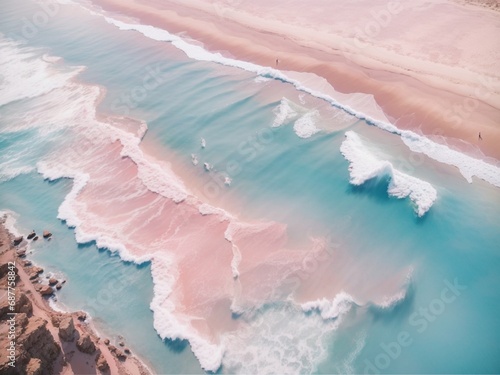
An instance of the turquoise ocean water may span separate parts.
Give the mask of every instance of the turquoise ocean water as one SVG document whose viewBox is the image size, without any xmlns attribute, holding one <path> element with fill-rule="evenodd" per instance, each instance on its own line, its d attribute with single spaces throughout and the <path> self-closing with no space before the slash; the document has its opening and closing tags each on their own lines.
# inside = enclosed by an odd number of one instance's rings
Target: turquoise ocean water
<svg viewBox="0 0 500 375">
<path fill-rule="evenodd" d="M 379 283 L 381 274 L 411 273 L 404 299 L 385 307 L 368 304 L 350 309 L 337 328 L 320 339 L 325 353 L 311 355 L 303 346 L 318 344 L 305 342 L 291 331 L 286 341 L 247 339 L 266 352 L 261 364 L 268 372 L 285 367 L 289 373 L 496 373 L 500 370 L 499 348 L 500 278 L 500 189 L 478 179 L 470 185 L 456 169 L 411 153 L 397 136 L 355 119 L 333 131 L 322 131 L 305 140 L 295 134 L 292 122 L 272 128 L 281 98 L 286 97 L 305 111 L 320 110 L 319 127 L 335 127 L 335 118 L 325 104 L 306 95 L 303 105 L 297 91 L 287 83 L 270 80 L 255 81 L 256 75 L 239 69 L 190 59 L 168 43 L 157 42 L 133 31 L 122 31 L 77 7 L 60 5 L 60 10 L 28 35 L 22 29 L 43 8 L 29 0 L 4 2 L 0 20 L 1 38 L 22 41 L 24 48 L 34 48 L 39 59 L 45 54 L 62 58 L 61 66 L 85 66 L 77 80 L 106 88 L 106 96 L 97 108 L 103 115 L 128 116 L 145 121 L 149 128 L 143 141 L 159 157 L 174 161 L 173 170 L 192 184 L 192 190 L 210 202 L 249 220 L 263 218 L 288 224 L 292 239 L 328 234 L 336 246 L 347 250 L 353 260 L 342 265 L 353 268 L 349 278 L 359 284 Z M 0 172 L 0 209 L 14 211 L 18 216 L 17 228 L 24 230 L 51 228 L 55 240 L 34 245 L 32 258 L 48 271 L 63 275 L 69 281 L 56 297 L 64 307 L 89 311 L 99 331 L 108 336 L 124 335 L 129 346 L 157 373 L 203 373 L 187 342 L 161 340 L 153 327 L 153 312 L 148 308 L 154 294 L 150 265 L 124 262 L 116 255 L 96 247 L 94 243 L 76 244 L 73 230 L 57 218 L 58 208 L 72 187 L 70 178 L 47 182 L 36 170 L 36 163 L 64 143 L 65 131 L 47 136 L 42 129 L 51 125 L 40 120 L 37 128 L 17 129 L 14 119 L 24 117 L 35 104 L 28 87 L 25 97 L 0 107 Z M 439 197 L 422 219 L 415 214 L 410 200 L 387 196 L 388 177 L 376 177 L 357 187 L 349 184 L 349 163 L 339 151 L 346 129 L 358 133 L 371 150 L 433 185 Z M 320 332 L 324 323 L 316 311 L 300 314 L 284 309 L 285 318 L 271 320 L 269 334 L 291 330 L 284 322 L 288 313 L 292 322 L 313 321 Z M 230 188 L 214 182 L 219 176 L 203 171 L 202 162 L 208 162 L 233 179 Z M 241 358 L 258 366 L 222 366 L 220 372 L 247 372 L 260 366 L 253 356 Z M 148 73 L 159 77 L 155 88 L 139 91 Z M 291 352 L 302 365 L 274 368 L 276 360 L 290 361 Z M 260 311 L 266 319 L 282 307 L 272 301 Z M 6 172 L 19 166 L 28 168 L 14 178 Z M 193 166 L 192 153 L 198 156 L 201 164 Z M 206 139 L 207 149 L 200 149 L 200 138 Z M 358 269 L 356 260 L 370 264 Z M 1 67 L 0 75 L 7 76 L 11 72 Z M 281 354 L 274 356 L 270 346 Z"/>
</svg>

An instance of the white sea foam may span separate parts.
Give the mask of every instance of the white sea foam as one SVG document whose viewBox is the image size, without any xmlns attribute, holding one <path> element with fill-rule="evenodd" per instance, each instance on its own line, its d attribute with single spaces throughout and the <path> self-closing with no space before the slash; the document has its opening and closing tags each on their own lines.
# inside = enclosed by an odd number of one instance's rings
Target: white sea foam
<svg viewBox="0 0 500 375">
<path fill-rule="evenodd" d="M 354 363 L 365 346 L 367 337 L 368 337 L 367 332 L 361 331 L 353 337 L 354 345 L 352 350 L 342 361 L 338 366 L 337 364 L 337 370 L 340 370 L 339 373 L 348 374 L 356 374 L 355 370 Z"/>
<path fill-rule="evenodd" d="M 228 220 L 232 220 L 233 216 L 223 209 L 212 206 L 206 203 L 203 203 L 198 206 L 199 211 L 201 215 L 218 215 L 221 221 Z"/>
<path fill-rule="evenodd" d="M 28 166 L 21 166 L 17 167 L 8 165 L 12 163 L 5 162 L 0 164 L 0 182 L 2 182 L 10 180 L 20 175 L 24 174 L 28 174 L 34 171 L 36 169 L 35 168 Z"/>
<path fill-rule="evenodd" d="M 301 306 L 304 312 L 310 312 L 316 310 L 318 311 L 323 319 L 336 319 L 349 312 L 353 305 L 358 305 L 352 296 L 345 292 L 340 292 L 335 296 L 333 300 L 329 300 L 325 298 L 318 300 L 305 303 L 304 302 Z"/>
<path fill-rule="evenodd" d="M 19 216 L 16 212 L 9 210 L 4 209 L 6 210 L 0 210 L 0 218 L 5 217 L 4 227 L 13 235 L 17 237 L 21 235 L 19 231 L 16 226 L 18 217 Z"/>
<path fill-rule="evenodd" d="M 191 156 L 192 164 L 196 166 L 196 164 L 197 166 L 199 162 L 197 157 L 196 154 L 191 154 Z"/>
<path fill-rule="evenodd" d="M 298 115 L 296 111 L 291 107 L 291 102 L 286 98 L 282 98 L 279 105 L 273 110 L 275 117 L 272 127 L 278 127 L 283 125 L 287 122 L 297 117 Z"/>
<path fill-rule="evenodd" d="M 376 304 L 376 308 L 377 307 L 384 309 L 390 309 L 396 306 L 405 301 L 412 286 L 412 279 L 414 270 L 413 267 L 410 267 L 406 276 L 404 287 L 397 293 L 391 296 L 387 296 L 381 301 Z"/>
<path fill-rule="evenodd" d="M 382 129 L 401 136 L 405 142 L 413 151 L 423 153 L 435 160 L 452 165 L 458 168 L 464 176 L 470 181 L 471 176 L 476 176 L 500 188 L 500 168 L 476 158 L 461 154 L 458 158 L 454 151 L 412 131 L 398 129 L 395 125 L 388 122 L 370 117 L 362 111 L 347 105 L 343 105 L 331 96 L 320 91 L 306 86 L 296 79 L 291 78 L 281 71 L 270 67 L 266 67 L 248 62 L 225 57 L 218 53 L 212 53 L 199 46 L 191 44 L 180 37 L 172 34 L 165 30 L 151 26 L 124 22 L 107 16 L 101 15 L 107 22 L 116 26 L 122 30 L 134 30 L 153 40 L 168 42 L 184 52 L 190 58 L 202 61 L 209 61 L 246 70 L 268 78 L 274 78 L 292 84 L 299 90 L 324 100 L 354 116 Z M 281 126 L 279 119 L 275 126 Z"/>
<path fill-rule="evenodd" d="M 262 83 L 267 82 L 271 80 L 271 78 L 260 76 L 258 76 L 254 78 L 254 82 L 258 83 Z"/>
<path fill-rule="evenodd" d="M 124 145 L 121 154 L 130 158 L 138 166 L 138 177 L 147 187 L 150 191 L 155 192 L 165 197 L 169 198 L 178 203 L 186 199 L 189 194 L 183 182 L 174 174 L 169 165 L 165 164 L 161 165 L 157 162 L 152 161 L 151 158 L 146 157 L 139 146 L 139 139 L 133 137 L 129 137 L 122 134 L 119 141 Z"/>
<path fill-rule="evenodd" d="M 49 306 L 50 306 L 52 310 L 57 311 L 55 312 L 66 313 L 71 312 L 71 310 L 65 307 L 60 302 L 53 299 L 54 298 L 49 298 L 48 300 Z M 86 315 L 90 317 L 90 315 L 88 314 Z"/>
<path fill-rule="evenodd" d="M 154 313 L 154 327 L 162 339 L 174 339 L 188 340 L 195 355 L 203 368 L 207 371 L 215 372 L 220 368 L 224 351 L 224 346 L 214 344 L 198 334 L 191 328 L 191 317 L 186 316 L 182 317 L 178 313 L 174 316 L 176 307 L 174 302 L 169 298 L 172 292 L 172 288 L 178 277 L 178 273 L 173 264 L 171 259 L 167 257 L 165 253 L 155 253 L 151 268 L 154 285 L 154 295 L 150 306 Z"/>
<path fill-rule="evenodd" d="M 323 320 L 316 315 L 307 316 L 293 303 L 274 306 L 270 306 L 258 311 L 255 315 L 248 319 L 248 325 L 223 337 L 225 348 L 223 364 L 228 373 L 257 374 L 306 374 L 313 373 L 317 365 L 327 356 L 329 343 L 332 334 L 338 326 L 337 322 Z"/>
<path fill-rule="evenodd" d="M 430 208 L 437 198 L 437 192 L 432 185 L 427 182 L 403 173 L 394 168 L 392 164 L 388 161 L 376 159 L 365 146 L 357 134 L 352 131 L 347 131 L 345 139 L 340 148 L 341 152 L 350 163 L 350 182 L 354 185 L 360 185 L 373 178 L 388 175 L 391 179 L 388 188 L 389 195 L 399 198 L 409 197 L 414 202 L 416 206 L 415 210 L 418 216 L 423 216 Z"/>
<path fill-rule="evenodd" d="M 39 58 L 37 53 L 17 43 L 0 38 L 0 66 L 2 66 L 2 78 L 0 81 L 0 106 L 22 99 L 36 97 L 49 92 L 54 89 L 63 87 L 69 79 L 76 77 L 84 68 L 76 67 L 66 72 L 59 72 L 54 75 L 53 62 Z"/>
<path fill-rule="evenodd" d="M 308 138 L 320 131 L 315 124 L 316 120 L 319 116 L 319 112 L 317 110 L 313 110 L 303 115 L 297 120 L 295 122 L 293 127 L 295 132 L 299 137 L 304 138 Z"/>
<path fill-rule="evenodd" d="M 240 273 L 238 269 L 239 265 L 241 262 L 242 257 L 241 253 L 239 249 L 236 245 L 232 244 L 233 257 L 231 263 L 231 267 L 233 275 L 233 278 L 238 278 Z"/>
<path fill-rule="evenodd" d="M 431 158 L 445 164 L 456 166 L 465 179 L 472 184 L 472 177 L 476 177 L 488 182 L 493 185 L 500 187 L 500 168 L 481 159 L 477 159 L 452 149 L 444 145 L 433 142 L 427 138 L 420 136 L 408 131 L 403 131 L 401 137 L 403 141 L 412 151 L 425 154 Z"/>
<path fill-rule="evenodd" d="M 389 309 L 395 306 L 404 301 L 407 295 L 407 290 L 403 288 L 400 292 L 392 296 L 384 298 L 384 300 L 377 304 L 377 308 L 378 307 L 385 309 Z"/>
</svg>

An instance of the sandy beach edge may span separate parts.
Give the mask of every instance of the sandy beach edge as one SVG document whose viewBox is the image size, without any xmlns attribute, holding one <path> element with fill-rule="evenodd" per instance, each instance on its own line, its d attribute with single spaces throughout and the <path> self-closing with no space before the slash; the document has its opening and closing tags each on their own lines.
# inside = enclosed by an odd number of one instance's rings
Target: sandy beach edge
<svg viewBox="0 0 500 375">
<path fill-rule="evenodd" d="M 361 53 L 352 59 L 347 59 L 342 51 L 325 51 L 325 46 L 312 41 L 306 45 L 287 34 L 291 29 L 283 28 L 274 33 L 257 29 L 241 14 L 229 19 L 229 15 L 236 10 L 224 4 L 224 15 L 220 17 L 220 2 L 208 1 L 204 10 L 198 1 L 189 1 L 184 4 L 170 0 L 161 3 L 151 0 L 139 3 L 131 0 L 93 0 L 93 4 L 112 14 L 119 14 L 139 20 L 141 24 L 154 26 L 199 42 L 209 51 L 218 52 L 225 56 L 266 66 L 275 67 L 275 59 L 279 56 L 279 70 L 312 73 L 324 79 L 340 93 L 364 93 L 372 95 L 389 120 L 399 128 L 411 130 L 476 157 L 480 154 L 500 161 L 500 150 L 497 146 L 500 141 L 500 95 L 497 91 L 496 77 L 490 87 L 480 80 L 481 75 L 466 79 L 455 73 L 445 76 L 439 69 L 447 68 L 441 64 L 436 68 L 433 61 L 425 62 L 427 73 L 422 75 L 415 67 L 405 66 L 406 59 L 397 57 L 388 64 L 370 60 Z M 496 18 L 499 12 L 483 6 L 451 1 L 446 3 L 458 12 L 465 7 L 487 13 Z M 451 72 L 455 67 L 449 66 Z"/>
<path fill-rule="evenodd" d="M 0 342 L 3 349 L 11 347 L 12 351 L 4 350 L 0 356 L 0 373 L 5 374 L 29 374 L 33 375 L 50 374 L 91 374 L 116 375 L 120 374 L 141 375 L 149 375 L 153 373 L 142 361 L 131 353 L 129 349 L 115 346 L 108 339 L 100 338 L 85 312 L 62 312 L 52 309 L 46 298 L 56 291 L 54 281 L 52 286 L 47 284 L 48 280 L 42 279 L 43 269 L 33 264 L 26 256 L 30 244 L 24 235 L 22 239 L 6 229 L 6 214 L 0 217 L 0 293 L 2 297 L 0 303 Z M 39 241 L 46 240 L 40 235 Z M 59 280 L 57 285 L 63 286 Z"/>
</svg>

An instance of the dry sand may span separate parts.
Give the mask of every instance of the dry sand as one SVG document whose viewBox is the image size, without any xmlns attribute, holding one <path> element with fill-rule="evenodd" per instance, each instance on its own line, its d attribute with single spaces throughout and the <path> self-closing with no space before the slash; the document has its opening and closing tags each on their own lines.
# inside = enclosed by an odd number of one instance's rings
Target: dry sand
<svg viewBox="0 0 500 375">
<path fill-rule="evenodd" d="M 497 9 L 497 2 L 479 1 L 435 1 L 390 2 L 378 0 L 363 0 L 354 2 L 317 0 L 308 1 L 286 0 L 263 1 L 229 0 L 145 0 L 93 0 L 104 9 L 138 19 L 140 23 L 153 25 L 175 33 L 181 33 L 203 43 L 208 50 L 221 52 L 226 56 L 274 67 L 279 59 L 278 69 L 312 73 L 325 78 L 338 91 L 345 93 L 358 92 L 372 94 L 389 119 L 400 128 L 417 130 L 429 136 L 438 135 L 463 140 L 480 148 L 486 155 L 500 159 L 500 37 L 500 12 L 491 9 Z M 480 131 L 483 139 L 477 139 Z"/>
</svg>

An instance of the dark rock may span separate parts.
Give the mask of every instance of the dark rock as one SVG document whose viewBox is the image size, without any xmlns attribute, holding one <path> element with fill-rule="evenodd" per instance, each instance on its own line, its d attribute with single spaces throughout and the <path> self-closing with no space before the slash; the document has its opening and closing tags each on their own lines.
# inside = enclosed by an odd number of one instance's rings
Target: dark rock
<svg viewBox="0 0 500 375">
<path fill-rule="evenodd" d="M 39 238 L 40 237 L 36 236 L 33 238 L 33 241 L 37 241 Z"/>
<path fill-rule="evenodd" d="M 53 365 L 60 352 L 60 348 L 47 328 L 47 321 L 39 317 L 33 316 L 29 318 L 23 313 L 19 313 L 16 318 L 16 365 L 14 371 L 10 371 L 12 369 L 5 360 L 6 356 L 2 355 L 0 358 L 0 374 L 29 374 L 34 375 L 49 374 L 53 374 Z M 0 337 L 1 347 L 7 347 L 4 341 L 4 337 Z"/>
<path fill-rule="evenodd" d="M 102 353 L 98 353 L 100 354 L 96 357 L 96 366 L 98 370 L 102 372 L 107 372 L 105 371 L 109 370 L 109 365 L 104 356 Z"/>
<path fill-rule="evenodd" d="M 84 353 L 91 354 L 95 352 L 96 348 L 95 344 L 89 334 L 85 333 L 77 340 L 77 341 L 76 345 L 79 351 L 83 352 Z"/>
<path fill-rule="evenodd" d="M 67 317 L 65 314 L 61 313 L 53 312 L 51 315 L 51 321 L 53 326 L 59 329 L 60 323 L 65 317 Z"/>
<path fill-rule="evenodd" d="M 60 290 L 62 288 L 62 284 L 61 283 L 57 283 L 55 287 L 57 289 L 55 290 Z"/>
<path fill-rule="evenodd" d="M 35 231 L 33 230 L 27 237 L 27 239 L 33 239 L 36 235 Z"/>
<path fill-rule="evenodd" d="M 17 293 L 14 308 L 15 308 L 14 312 L 19 313 L 23 313 L 27 315 L 31 316 L 33 310 L 32 308 L 32 304 L 29 298 L 23 293 Z M 12 312 L 10 309 L 10 305 L 6 297 L 0 300 L 0 319 L 7 317 L 6 313 Z"/>
<path fill-rule="evenodd" d="M 29 279 L 31 280 L 35 280 L 38 276 L 39 274 L 44 272 L 43 268 L 42 268 L 35 266 L 31 268 L 29 272 Z"/>
<path fill-rule="evenodd" d="M 64 341 L 69 342 L 74 340 L 76 330 L 75 329 L 72 317 L 68 316 L 60 320 L 59 327 L 59 337 Z"/>
<path fill-rule="evenodd" d="M 124 348 L 124 352 L 129 355 L 131 354 L 131 352 L 129 348 Z"/>
<path fill-rule="evenodd" d="M 15 237 L 13 241 L 13 245 L 15 246 L 19 245 L 23 240 L 25 238 L 22 236 L 17 236 L 19 237 Z"/>
<path fill-rule="evenodd" d="M 43 233 L 43 238 L 45 238 L 46 239 L 51 237 L 52 235 L 52 233 L 46 230 L 44 230 Z"/>
<path fill-rule="evenodd" d="M 104 342 L 104 344 L 108 346 L 110 344 L 110 340 L 106 338 L 103 342 Z"/>
<path fill-rule="evenodd" d="M 49 280 L 49 285 L 51 285 L 52 286 L 57 284 L 58 282 L 59 281 L 55 278 L 51 277 Z"/>
<path fill-rule="evenodd" d="M 122 360 L 126 359 L 126 355 L 119 349 L 112 345 L 110 345 L 109 348 L 110 352 L 117 358 L 121 360 Z"/>
<path fill-rule="evenodd" d="M 43 296 L 48 296 L 53 294 L 54 293 L 53 288 L 47 285 L 38 285 L 36 288 L 39 293 Z"/>
<path fill-rule="evenodd" d="M 121 341 L 117 344 L 122 347 L 126 344 L 122 341 Z"/>
<path fill-rule="evenodd" d="M 24 266 L 27 267 L 32 265 L 32 262 L 29 260 L 25 260 L 24 262 Z"/>
<path fill-rule="evenodd" d="M 82 311 L 79 311 L 75 313 L 78 320 L 81 321 L 85 321 L 87 317 L 86 313 Z"/>
</svg>

